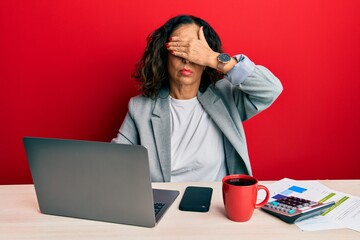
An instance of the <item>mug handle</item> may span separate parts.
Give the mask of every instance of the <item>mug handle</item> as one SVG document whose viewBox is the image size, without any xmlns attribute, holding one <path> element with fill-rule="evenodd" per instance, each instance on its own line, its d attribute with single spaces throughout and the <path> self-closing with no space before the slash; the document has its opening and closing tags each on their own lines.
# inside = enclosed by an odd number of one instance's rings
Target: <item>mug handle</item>
<svg viewBox="0 0 360 240">
<path fill-rule="evenodd" d="M 261 202 L 260 203 L 256 203 L 255 207 L 258 208 L 259 208 L 265 205 L 268 201 L 270 197 L 270 192 L 267 187 L 266 187 L 263 185 L 258 185 L 258 191 L 261 190 L 265 190 L 266 194 L 266 195 L 265 199 Z"/>
</svg>

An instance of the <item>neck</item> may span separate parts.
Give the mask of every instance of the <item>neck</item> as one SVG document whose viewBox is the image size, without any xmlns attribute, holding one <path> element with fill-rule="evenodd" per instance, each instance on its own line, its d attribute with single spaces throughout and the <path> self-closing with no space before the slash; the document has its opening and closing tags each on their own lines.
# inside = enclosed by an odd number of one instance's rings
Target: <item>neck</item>
<svg viewBox="0 0 360 240">
<path fill-rule="evenodd" d="M 197 96 L 199 86 L 185 86 L 187 85 L 176 86 L 172 85 L 171 87 L 170 85 L 170 96 L 176 99 L 181 99 L 185 100 L 187 99 L 191 99 Z"/>
</svg>

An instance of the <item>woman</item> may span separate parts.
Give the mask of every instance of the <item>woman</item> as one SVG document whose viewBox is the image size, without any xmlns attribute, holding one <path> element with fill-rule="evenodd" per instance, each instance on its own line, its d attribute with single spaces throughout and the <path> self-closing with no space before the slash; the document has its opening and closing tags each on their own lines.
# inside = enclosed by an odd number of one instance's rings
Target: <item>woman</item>
<svg viewBox="0 0 360 240">
<path fill-rule="evenodd" d="M 134 76 L 141 84 L 142 95 L 130 99 L 128 113 L 125 118 L 117 136 L 112 141 L 116 143 L 136 144 L 145 146 L 148 150 L 152 182 L 171 181 L 220 181 L 224 175 L 237 173 L 252 174 L 242 122 L 252 117 L 271 105 L 282 91 L 281 83 L 271 72 L 264 67 L 256 65 L 244 55 L 240 54 L 233 57 L 223 53 L 220 38 L 210 25 L 202 19 L 193 16 L 181 15 L 168 20 L 165 24 L 153 32 L 147 39 L 147 46 L 141 60 L 137 64 Z"/>
</svg>

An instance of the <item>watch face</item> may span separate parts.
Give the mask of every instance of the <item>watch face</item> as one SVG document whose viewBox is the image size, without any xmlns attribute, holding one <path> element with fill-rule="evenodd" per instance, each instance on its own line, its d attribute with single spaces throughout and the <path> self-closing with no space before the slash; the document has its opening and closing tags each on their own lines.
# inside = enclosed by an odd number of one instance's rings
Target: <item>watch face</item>
<svg viewBox="0 0 360 240">
<path fill-rule="evenodd" d="M 228 54 L 224 53 L 222 53 L 218 56 L 218 60 L 223 63 L 226 63 L 230 61 L 231 59 L 231 58 Z"/>
</svg>

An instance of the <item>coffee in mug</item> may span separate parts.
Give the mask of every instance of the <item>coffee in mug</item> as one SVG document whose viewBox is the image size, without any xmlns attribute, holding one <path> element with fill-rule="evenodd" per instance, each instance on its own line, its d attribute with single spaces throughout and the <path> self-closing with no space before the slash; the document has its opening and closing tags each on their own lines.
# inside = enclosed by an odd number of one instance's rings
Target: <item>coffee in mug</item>
<svg viewBox="0 0 360 240">
<path fill-rule="evenodd" d="M 231 179 L 231 178 L 227 180 L 226 183 L 231 185 L 240 186 L 248 186 L 252 185 L 256 183 L 257 182 L 251 179 L 247 179 L 235 178 Z"/>
<path fill-rule="evenodd" d="M 258 180 L 252 176 L 240 174 L 236 174 L 230 175 L 224 177 L 222 181 L 222 186 L 223 200 L 227 217 L 231 220 L 239 222 L 243 222 L 248 221 L 251 217 L 253 213 L 254 209 L 259 208 L 265 205 L 268 201 L 270 196 L 270 192 L 265 186 L 258 184 Z M 263 190 L 266 192 L 266 196 L 264 200 L 257 204 L 257 196 L 259 190 Z"/>
</svg>

